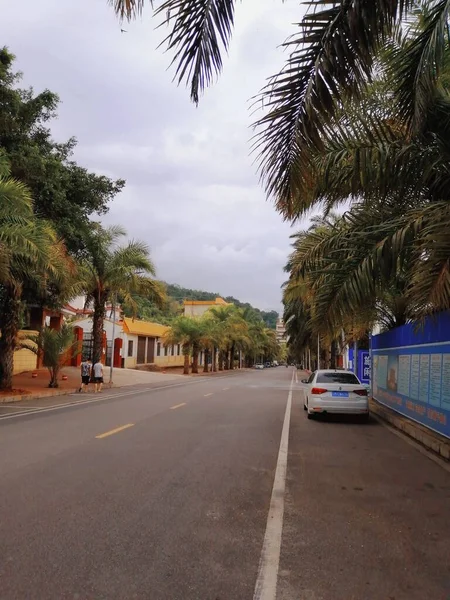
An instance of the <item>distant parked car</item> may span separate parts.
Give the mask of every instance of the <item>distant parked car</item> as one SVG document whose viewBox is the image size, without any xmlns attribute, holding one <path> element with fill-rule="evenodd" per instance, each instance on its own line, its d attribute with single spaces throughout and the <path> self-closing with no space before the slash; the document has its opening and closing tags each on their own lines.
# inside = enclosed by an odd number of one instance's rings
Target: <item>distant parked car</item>
<svg viewBox="0 0 450 600">
<path fill-rule="evenodd" d="M 304 409 L 307 413 L 308 419 L 311 419 L 315 414 L 328 413 L 358 414 L 363 416 L 367 420 L 369 415 L 368 396 L 367 389 L 360 381 L 353 372 L 341 370 L 319 370 L 312 373 L 309 378 L 301 381 L 305 384 L 304 396 L 305 394 Z"/>
<path fill-rule="evenodd" d="M 260 363 L 256 363 L 254 366 L 255 369 L 264 369 L 264 365 Z"/>
<path fill-rule="evenodd" d="M 265 362 L 267 363 L 264 363 L 264 367 L 267 368 L 269 368 L 273 365 L 269 362 Z"/>
</svg>

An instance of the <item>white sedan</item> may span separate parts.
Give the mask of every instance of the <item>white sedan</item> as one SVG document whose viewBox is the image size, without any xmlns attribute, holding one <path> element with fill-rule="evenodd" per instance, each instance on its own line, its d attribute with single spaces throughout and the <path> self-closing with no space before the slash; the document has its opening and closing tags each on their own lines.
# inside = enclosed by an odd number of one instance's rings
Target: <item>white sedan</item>
<svg viewBox="0 0 450 600">
<path fill-rule="evenodd" d="M 304 409 L 307 413 L 308 418 L 311 419 L 315 414 L 326 413 L 357 414 L 362 415 L 367 419 L 369 415 L 368 396 L 367 389 L 352 372 L 343 370 L 319 370 L 312 373 L 309 378 L 301 381 L 305 384 L 304 395 Z"/>
</svg>

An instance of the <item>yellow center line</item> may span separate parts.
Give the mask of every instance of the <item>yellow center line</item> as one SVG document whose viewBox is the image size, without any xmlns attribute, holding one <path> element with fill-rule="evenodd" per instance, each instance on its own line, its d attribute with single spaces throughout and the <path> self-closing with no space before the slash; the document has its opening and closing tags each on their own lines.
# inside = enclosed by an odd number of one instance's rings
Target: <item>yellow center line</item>
<svg viewBox="0 0 450 600">
<path fill-rule="evenodd" d="M 170 410 L 174 410 L 181 407 L 186 405 L 186 403 L 183 403 L 170 407 Z"/>
<path fill-rule="evenodd" d="M 208 393 L 203 396 L 205 397 L 211 396 L 214 394 L 212 393 Z"/>
<path fill-rule="evenodd" d="M 127 424 L 96 436 L 95 435 L 96 439 L 101 439 L 117 433 L 121 431 L 131 427 L 135 425 L 133 424 Z"/>
</svg>

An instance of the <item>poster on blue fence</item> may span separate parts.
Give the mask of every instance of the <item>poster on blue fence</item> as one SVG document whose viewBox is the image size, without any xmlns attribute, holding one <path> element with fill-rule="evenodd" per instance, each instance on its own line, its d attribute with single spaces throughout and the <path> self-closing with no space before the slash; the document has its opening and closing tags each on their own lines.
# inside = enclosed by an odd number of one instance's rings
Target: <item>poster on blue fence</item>
<svg viewBox="0 0 450 600">
<path fill-rule="evenodd" d="M 375 400 L 408 417 L 450 438 L 450 316 L 447 312 L 439 315 L 428 319 L 419 326 L 415 324 L 408 324 L 372 338 L 372 394 Z"/>
<path fill-rule="evenodd" d="M 370 352 L 367 350 L 359 350 L 358 353 L 357 375 L 361 382 L 368 385 L 370 382 L 371 362 L 370 357 Z M 351 347 L 349 350 L 349 370 L 353 370 L 353 350 Z"/>
</svg>

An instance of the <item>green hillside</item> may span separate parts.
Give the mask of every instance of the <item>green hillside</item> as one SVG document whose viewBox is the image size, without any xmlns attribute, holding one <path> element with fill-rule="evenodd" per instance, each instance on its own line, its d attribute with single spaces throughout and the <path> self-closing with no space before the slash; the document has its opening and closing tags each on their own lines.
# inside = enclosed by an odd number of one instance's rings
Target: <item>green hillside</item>
<svg viewBox="0 0 450 600">
<path fill-rule="evenodd" d="M 163 324 L 170 324 L 170 322 L 180 311 L 184 300 L 195 300 L 200 301 L 213 300 L 220 296 L 226 301 L 232 303 L 240 308 L 247 309 L 253 311 L 257 317 L 264 321 L 267 327 L 275 329 L 278 313 L 275 311 L 263 311 L 247 303 L 242 302 L 232 296 L 224 296 L 217 292 L 208 292 L 200 290 L 185 288 L 176 284 L 166 284 L 168 299 L 167 306 L 163 309 L 158 309 L 150 300 L 135 295 L 134 300 L 137 307 L 137 318 L 154 321 Z M 132 307 L 123 302 L 123 309 L 126 316 L 131 316 L 133 312 Z"/>
</svg>

